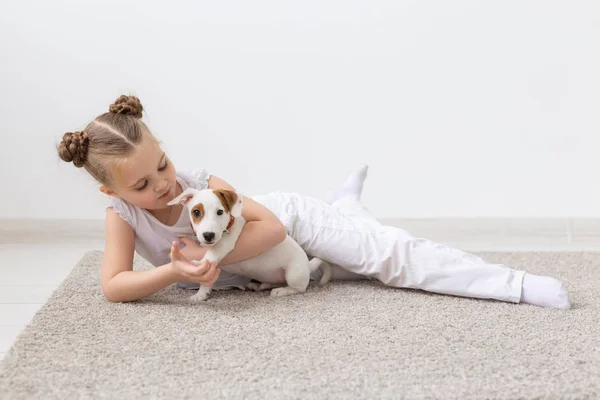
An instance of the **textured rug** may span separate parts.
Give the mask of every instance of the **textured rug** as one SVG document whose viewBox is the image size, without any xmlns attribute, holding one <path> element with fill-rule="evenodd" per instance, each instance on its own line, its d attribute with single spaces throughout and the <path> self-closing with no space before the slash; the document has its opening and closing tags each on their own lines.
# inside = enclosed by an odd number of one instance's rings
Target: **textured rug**
<svg viewBox="0 0 600 400">
<path fill-rule="evenodd" d="M 333 282 L 323 287 L 311 286 L 306 294 L 283 298 L 270 298 L 268 294 L 238 291 L 216 292 L 206 304 L 190 305 L 186 301 L 191 292 L 173 286 L 141 301 L 121 304 L 107 303 L 102 296 L 98 276 L 101 252 L 88 252 L 21 334 L 0 365 L 0 398 L 9 399 L 123 398 L 128 399 L 254 399 L 273 398 L 298 399 L 426 399 L 572 399 L 600 398 L 600 253 L 478 253 L 486 259 L 539 273 L 560 277 L 568 283 L 574 309 L 565 311 L 387 288 L 373 282 Z M 136 269 L 149 268 L 138 259 Z"/>
</svg>

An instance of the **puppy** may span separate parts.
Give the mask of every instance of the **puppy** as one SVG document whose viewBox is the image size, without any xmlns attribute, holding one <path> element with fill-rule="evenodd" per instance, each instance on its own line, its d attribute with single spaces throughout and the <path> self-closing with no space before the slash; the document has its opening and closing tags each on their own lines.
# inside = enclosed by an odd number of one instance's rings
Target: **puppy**
<svg viewBox="0 0 600 400">
<path fill-rule="evenodd" d="M 171 205 L 183 204 L 189 212 L 189 219 L 200 245 L 210 247 L 202 260 L 193 260 L 192 263 L 199 265 L 205 260 L 214 261 L 218 264 L 226 255 L 232 251 L 245 224 L 245 220 L 242 215 L 242 196 L 235 191 L 218 189 L 200 190 L 189 188 L 167 204 Z M 257 291 L 271 289 L 271 296 L 286 296 L 305 292 L 309 283 L 311 273 L 323 265 L 323 277 L 318 284 L 325 285 L 331 277 L 331 266 L 323 260 L 316 258 L 309 260 L 304 250 L 288 234 L 284 241 L 259 256 L 238 263 L 227 265 L 221 268 L 231 273 L 248 277 L 259 282 L 251 282 L 246 288 Z M 202 285 L 199 290 L 190 300 L 194 301 L 205 301 L 209 296 L 212 287 Z"/>
</svg>

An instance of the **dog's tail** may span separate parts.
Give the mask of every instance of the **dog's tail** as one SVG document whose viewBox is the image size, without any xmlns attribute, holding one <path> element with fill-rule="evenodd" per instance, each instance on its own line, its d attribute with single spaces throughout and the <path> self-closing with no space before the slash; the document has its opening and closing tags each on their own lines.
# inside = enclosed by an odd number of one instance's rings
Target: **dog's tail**
<svg viewBox="0 0 600 400">
<path fill-rule="evenodd" d="M 322 267 L 323 274 L 321 280 L 319 281 L 319 285 L 325 285 L 330 281 L 331 277 L 331 265 L 327 262 L 318 258 L 314 257 L 309 262 L 309 266 L 311 273 Z"/>
</svg>

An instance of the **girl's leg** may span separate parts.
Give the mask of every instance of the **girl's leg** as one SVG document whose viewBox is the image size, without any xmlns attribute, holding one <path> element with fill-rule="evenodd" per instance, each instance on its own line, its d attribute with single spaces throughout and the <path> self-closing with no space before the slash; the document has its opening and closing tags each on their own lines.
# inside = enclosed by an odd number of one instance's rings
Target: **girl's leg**
<svg viewBox="0 0 600 400">
<path fill-rule="evenodd" d="M 293 219 L 292 234 L 308 254 L 321 258 L 356 274 L 375 278 L 387 285 L 400 288 L 409 288 L 444 294 L 475 298 L 492 299 L 516 303 L 523 302 L 545 307 L 566 308 L 570 306 L 565 287 L 561 282 L 553 278 L 536 276 L 499 264 L 490 263 L 478 256 L 427 239 L 414 237 L 409 233 L 398 228 L 374 223 L 372 218 L 362 217 L 366 210 L 360 202 L 339 202 L 329 205 L 314 199 L 305 199 L 306 207 Z"/>
<path fill-rule="evenodd" d="M 400 288 L 410 288 L 445 294 L 476 298 L 491 299 L 517 303 L 522 302 L 548 307 L 569 308 L 569 302 L 563 283 L 553 278 L 536 276 L 498 264 L 492 264 L 479 257 L 445 245 L 422 238 L 417 238 L 402 229 L 382 225 L 371 215 L 357 197 L 340 198 L 330 205 L 317 199 L 287 193 L 280 198 L 280 216 L 288 229 L 288 233 L 304 248 L 307 253 L 338 265 L 354 274 L 375 278 L 387 285 Z"/>
</svg>

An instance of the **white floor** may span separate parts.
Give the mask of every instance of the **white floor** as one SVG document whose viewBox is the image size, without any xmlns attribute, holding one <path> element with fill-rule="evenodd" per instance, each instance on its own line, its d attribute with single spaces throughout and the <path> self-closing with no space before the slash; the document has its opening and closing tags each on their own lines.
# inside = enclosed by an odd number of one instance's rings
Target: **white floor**
<svg viewBox="0 0 600 400">
<path fill-rule="evenodd" d="M 74 233 L 45 235 L 38 230 L 34 233 L 14 232 L 4 229 L 0 234 L 0 359 L 4 356 L 21 331 L 85 253 L 91 250 L 102 250 L 104 244 L 101 233 L 93 232 L 83 235 Z M 387 223 L 401 226 L 415 235 L 424 237 L 458 247 L 467 251 L 600 251 L 600 221 L 564 221 L 558 220 L 514 221 L 451 220 L 437 221 L 402 220 Z M 8 224 L 0 225 L 0 228 L 6 228 Z"/>
<path fill-rule="evenodd" d="M 80 241 L 76 244 L 63 243 L 41 244 L 0 244 L 0 360 L 4 356 L 18 335 L 61 282 L 65 279 L 79 259 L 88 251 L 97 249 L 102 250 L 103 242 L 96 240 Z"/>
</svg>

